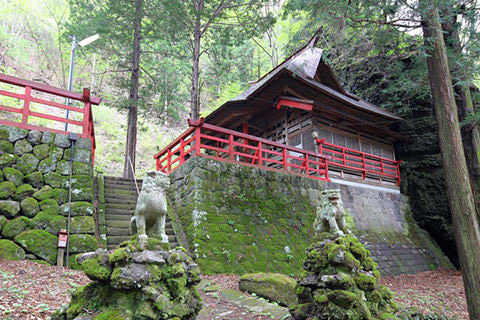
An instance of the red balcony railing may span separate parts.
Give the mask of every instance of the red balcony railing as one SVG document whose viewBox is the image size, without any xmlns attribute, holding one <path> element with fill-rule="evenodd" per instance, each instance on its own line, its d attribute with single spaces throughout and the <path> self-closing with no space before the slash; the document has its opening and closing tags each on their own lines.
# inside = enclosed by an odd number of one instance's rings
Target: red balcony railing
<svg viewBox="0 0 480 320">
<path fill-rule="evenodd" d="M 0 90 L 0 96 L 12 98 L 16 100 L 16 107 L 2 105 L 0 100 L 0 110 L 13 114 L 20 114 L 21 118 L 17 121 L 4 119 L 0 119 L 0 124 L 18 127 L 25 129 L 52 132 L 62 134 L 68 134 L 72 132 L 78 133 L 80 137 L 90 139 L 92 143 L 92 159 L 94 159 L 95 149 L 95 138 L 91 105 L 99 105 L 102 99 L 95 97 L 91 97 L 88 89 L 84 89 L 82 93 L 78 93 L 27 80 L 22 79 L 0 73 L 0 83 L 3 83 L 24 88 L 24 93 L 17 93 L 5 90 Z M 81 107 L 76 107 L 63 104 L 53 101 L 55 99 L 47 100 L 43 97 L 50 97 L 53 95 L 55 97 L 67 98 L 75 101 L 79 101 L 84 105 Z M 68 110 L 72 113 L 68 120 L 64 115 L 60 115 L 57 109 L 64 110 Z M 40 119 L 45 119 L 49 120 L 50 125 L 40 125 L 35 123 Z M 38 111 L 38 106 L 54 108 L 52 112 Z M 66 131 L 59 128 L 66 123 L 71 125 L 70 130 Z M 23 101 L 21 109 L 18 106 L 18 101 Z M 31 94 L 36 93 L 36 98 Z M 32 104 L 35 104 L 35 108 L 32 108 Z"/>
<path fill-rule="evenodd" d="M 338 168 L 345 171 L 349 171 L 353 173 L 360 173 L 364 181 L 368 176 L 376 179 L 382 179 L 393 181 L 398 185 L 400 184 L 400 174 L 399 167 L 400 161 L 396 161 L 391 159 L 381 157 L 351 149 L 325 142 L 325 139 L 316 139 L 319 146 L 319 153 L 330 157 L 328 161 L 330 169 Z"/>
<path fill-rule="evenodd" d="M 196 156 L 245 165 L 270 170 L 281 171 L 304 176 L 311 178 L 329 181 L 327 157 L 313 152 L 281 144 L 268 140 L 216 126 L 204 123 L 203 119 L 195 122 L 189 121 L 190 127 L 181 135 L 160 152 L 155 155 L 157 169 L 169 174 L 178 168 L 191 157 Z"/>
</svg>

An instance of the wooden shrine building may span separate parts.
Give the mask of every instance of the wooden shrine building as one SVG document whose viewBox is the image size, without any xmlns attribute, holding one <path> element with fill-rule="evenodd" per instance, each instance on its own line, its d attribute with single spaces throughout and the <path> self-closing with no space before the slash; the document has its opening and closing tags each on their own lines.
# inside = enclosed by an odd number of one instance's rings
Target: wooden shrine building
<svg viewBox="0 0 480 320">
<path fill-rule="evenodd" d="M 362 182 L 394 186 L 400 183 L 399 162 L 395 160 L 393 144 L 406 138 L 392 130 L 392 126 L 403 119 L 345 91 L 322 56 L 322 50 L 315 47 L 315 37 L 310 43 L 298 51 L 257 81 L 241 94 L 224 104 L 208 116 L 204 121 L 190 122 L 191 128 L 156 156 L 158 168 L 168 173 L 188 159 L 188 155 L 193 152 L 198 156 L 210 157 L 223 161 L 237 162 L 273 170 L 283 170 L 319 179 L 328 180 L 332 177 L 349 180 L 361 180 Z M 191 138 L 198 133 L 200 138 Z"/>
</svg>

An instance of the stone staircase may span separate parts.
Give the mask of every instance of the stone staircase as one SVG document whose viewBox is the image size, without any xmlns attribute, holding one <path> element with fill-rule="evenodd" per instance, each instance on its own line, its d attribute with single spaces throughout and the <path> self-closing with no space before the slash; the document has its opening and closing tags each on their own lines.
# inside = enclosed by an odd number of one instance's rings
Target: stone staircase
<svg viewBox="0 0 480 320">
<path fill-rule="evenodd" d="M 136 205 L 137 193 L 134 181 L 118 177 L 105 176 L 104 180 L 105 188 L 105 214 L 107 234 L 107 248 L 112 249 L 119 245 L 123 241 L 128 240 L 131 235 L 130 226 L 130 220 L 134 213 Z M 170 247 L 175 248 L 178 244 L 176 236 L 169 217 L 167 214 L 166 223 L 166 233 L 169 238 Z M 141 190 L 142 180 L 137 180 L 139 190 Z"/>
</svg>

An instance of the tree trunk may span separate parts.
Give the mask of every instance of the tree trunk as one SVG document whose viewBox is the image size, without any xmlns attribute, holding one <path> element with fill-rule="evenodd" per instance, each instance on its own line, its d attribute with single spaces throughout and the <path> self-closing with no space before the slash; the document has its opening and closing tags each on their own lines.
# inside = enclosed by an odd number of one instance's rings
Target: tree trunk
<svg viewBox="0 0 480 320">
<path fill-rule="evenodd" d="M 474 123 L 461 127 L 461 132 L 466 160 L 476 204 L 477 215 L 480 217 L 480 127 Z M 458 111 L 459 121 L 462 122 L 470 114 L 474 113 L 473 103 L 471 93 L 468 84 L 470 80 L 464 69 L 458 64 L 454 64 L 451 68 L 452 75 L 458 81 L 454 86 Z M 454 7 L 452 12 L 446 12 L 442 20 L 442 28 L 444 32 L 445 42 L 448 49 L 450 49 L 454 56 L 461 57 L 463 53 L 462 52 L 459 33 L 459 24 L 457 20 L 458 13 L 458 8 Z"/>
<path fill-rule="evenodd" d="M 204 6 L 204 0 L 198 0 L 195 2 L 196 16 L 194 25 L 193 36 L 193 55 L 192 60 L 193 64 L 191 97 L 191 120 L 198 120 L 200 112 L 199 97 L 199 63 L 200 55 L 201 33 L 201 21 L 200 16 Z"/>
<path fill-rule="evenodd" d="M 436 118 L 439 132 L 439 138 L 449 202 L 452 214 L 454 232 L 465 288 L 470 319 L 480 319 L 480 263 L 480 229 L 473 196 L 461 138 L 456 103 L 449 70 L 447 56 L 438 11 L 431 0 L 421 0 L 420 3 L 424 9 L 422 13 L 422 25 L 427 56 L 427 62 Z"/>
<path fill-rule="evenodd" d="M 133 23 L 134 39 L 133 43 L 132 66 L 129 94 L 128 121 L 125 155 L 125 159 L 123 177 L 130 179 L 134 177 L 135 169 L 135 157 L 137 133 L 137 107 L 138 99 L 139 77 L 140 53 L 141 28 L 143 13 L 143 0 L 136 0 L 135 7 L 135 17 Z"/>
</svg>

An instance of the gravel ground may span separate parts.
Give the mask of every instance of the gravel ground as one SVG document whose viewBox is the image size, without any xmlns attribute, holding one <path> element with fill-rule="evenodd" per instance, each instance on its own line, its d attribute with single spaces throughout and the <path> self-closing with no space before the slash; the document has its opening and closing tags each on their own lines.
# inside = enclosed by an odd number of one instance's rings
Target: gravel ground
<svg viewBox="0 0 480 320">
<path fill-rule="evenodd" d="M 82 272 L 59 267 L 44 265 L 29 261 L 14 261 L 0 260 L 0 319 L 10 320 L 17 319 L 48 319 L 54 311 L 70 301 L 70 293 L 80 286 L 86 285 L 90 281 Z M 396 292 L 395 299 L 400 305 L 420 308 L 427 313 L 437 313 L 444 314 L 453 319 L 468 319 L 468 315 L 461 273 L 453 270 L 436 270 L 412 275 L 405 275 L 382 278 L 382 283 Z M 212 294 L 201 292 L 205 304 L 208 308 L 211 319 L 224 319 L 267 320 L 271 317 L 246 310 L 221 299 Z M 217 284 L 220 288 L 238 290 L 238 276 L 217 275 L 215 276 L 203 276 L 203 278 Z"/>
</svg>

